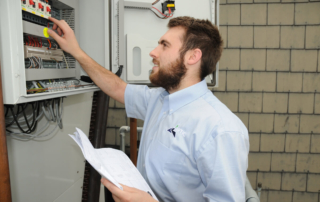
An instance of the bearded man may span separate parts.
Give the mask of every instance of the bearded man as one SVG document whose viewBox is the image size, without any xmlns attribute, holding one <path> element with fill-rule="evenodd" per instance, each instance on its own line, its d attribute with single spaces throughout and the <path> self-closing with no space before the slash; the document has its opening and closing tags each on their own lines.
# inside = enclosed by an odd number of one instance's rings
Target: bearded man
<svg viewBox="0 0 320 202">
<path fill-rule="evenodd" d="M 196 202 L 207 201 L 218 202 L 245 201 L 245 182 L 249 148 L 248 131 L 241 121 L 223 104 L 208 89 L 204 78 L 215 70 L 216 65 L 220 58 L 222 50 L 222 40 L 217 28 L 209 20 L 200 20 L 189 17 L 178 17 L 170 20 L 168 24 L 168 31 L 160 38 L 158 46 L 150 52 L 154 65 L 150 77 L 150 82 L 160 87 L 151 89 L 143 85 L 128 85 L 114 74 L 98 64 L 82 51 L 77 42 L 74 34 L 65 21 L 60 21 L 50 18 L 54 23 L 53 29 L 58 31 L 58 34 L 50 30 L 48 32 L 59 44 L 62 49 L 75 57 L 82 67 L 92 79 L 106 94 L 125 105 L 127 116 L 144 120 L 143 131 L 139 151 L 137 167 L 160 201 L 184 201 Z M 101 181 L 112 193 L 115 201 L 131 201 L 142 202 L 155 201 L 148 193 L 126 186 L 121 190 L 105 179 Z"/>
</svg>

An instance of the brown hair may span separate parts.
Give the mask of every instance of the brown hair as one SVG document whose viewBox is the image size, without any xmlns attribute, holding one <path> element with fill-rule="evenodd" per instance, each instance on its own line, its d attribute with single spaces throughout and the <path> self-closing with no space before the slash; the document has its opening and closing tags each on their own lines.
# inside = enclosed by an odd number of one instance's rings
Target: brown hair
<svg viewBox="0 0 320 202">
<path fill-rule="evenodd" d="M 202 80 L 216 69 L 216 65 L 219 60 L 220 59 L 223 47 L 223 41 L 220 35 L 218 28 L 212 24 L 209 20 L 202 20 L 193 18 L 191 17 L 185 16 L 183 17 L 179 17 L 171 19 L 168 24 L 168 28 L 171 28 L 181 26 L 186 30 L 185 34 L 182 39 L 183 44 L 180 52 L 180 56 L 182 59 L 188 50 L 192 50 L 198 48 L 202 51 L 201 65 L 200 76 L 201 80 Z"/>
</svg>

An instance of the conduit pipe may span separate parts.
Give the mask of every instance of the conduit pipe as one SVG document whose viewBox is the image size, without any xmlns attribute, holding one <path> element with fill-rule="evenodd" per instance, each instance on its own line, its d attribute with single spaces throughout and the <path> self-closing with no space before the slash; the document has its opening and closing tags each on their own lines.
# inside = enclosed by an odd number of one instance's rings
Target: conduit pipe
<svg viewBox="0 0 320 202">
<path fill-rule="evenodd" d="M 124 153 L 125 151 L 125 141 L 126 133 L 130 132 L 130 127 L 128 126 L 122 126 L 122 128 L 121 126 L 119 130 L 120 134 L 120 151 L 121 149 Z M 137 127 L 137 132 L 142 132 L 143 127 Z"/>
<path fill-rule="evenodd" d="M 245 188 L 245 192 L 246 202 L 260 202 L 260 200 L 257 194 L 253 189 L 248 178 L 249 177 L 246 177 Z"/>
</svg>

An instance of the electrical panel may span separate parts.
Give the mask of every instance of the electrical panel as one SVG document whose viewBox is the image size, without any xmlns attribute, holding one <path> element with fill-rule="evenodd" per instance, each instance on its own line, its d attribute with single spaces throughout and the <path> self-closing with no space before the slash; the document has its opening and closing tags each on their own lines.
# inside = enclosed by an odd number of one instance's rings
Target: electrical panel
<svg viewBox="0 0 320 202">
<path fill-rule="evenodd" d="M 158 44 L 158 40 L 167 30 L 167 25 L 170 19 L 179 16 L 189 16 L 200 19 L 209 19 L 215 25 L 219 26 L 219 0 L 203 0 L 199 1 L 189 0 L 133 0 L 115 0 L 110 2 L 112 2 L 110 14 L 111 22 L 111 49 L 111 60 L 112 64 L 111 68 L 114 73 L 122 69 L 121 78 L 128 83 L 141 84 L 150 84 L 149 76 L 153 66 L 152 59 L 149 54 Z M 206 80 L 209 87 L 217 87 L 218 81 L 218 75 L 219 69 L 217 64 L 216 71 L 211 75 L 207 76 Z"/>
<path fill-rule="evenodd" d="M 79 33 L 83 28 L 87 26 L 86 23 L 79 24 L 80 18 L 92 15 L 91 10 L 81 13 L 79 9 L 81 3 L 77 0 L 1 0 L 0 7 L 3 8 L 0 14 L 0 30 L 1 68 L 3 88 L 4 104 L 15 104 L 41 100 L 99 90 L 97 86 L 92 83 L 88 83 L 81 80 L 81 76 L 85 74 L 76 60 L 69 54 L 63 51 L 55 40 L 48 35 L 47 30 L 52 28 L 53 24 L 48 18 L 53 17 L 59 20 L 65 20 L 73 30 L 81 46 L 81 42 Z M 83 47 L 84 51 L 91 51 Z M 105 31 L 101 26 L 100 30 Z M 87 37 L 86 40 L 93 40 Z M 95 55 L 91 56 L 95 59 Z M 110 33 L 107 30 L 106 34 Z"/>
</svg>

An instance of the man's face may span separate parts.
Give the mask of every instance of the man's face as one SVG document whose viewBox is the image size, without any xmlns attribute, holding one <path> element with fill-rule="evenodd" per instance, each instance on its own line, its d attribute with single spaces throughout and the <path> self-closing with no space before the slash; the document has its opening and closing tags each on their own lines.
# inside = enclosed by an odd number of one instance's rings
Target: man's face
<svg viewBox="0 0 320 202">
<path fill-rule="evenodd" d="M 182 38 L 185 31 L 182 27 L 175 27 L 170 29 L 159 39 L 159 44 L 154 50 L 150 52 L 150 55 L 153 59 L 154 66 L 150 75 L 150 81 L 155 85 L 160 86 L 168 90 L 173 89 L 178 86 L 181 80 L 185 74 L 187 69 L 184 64 L 183 58 L 180 57 L 180 50 L 182 46 Z"/>
</svg>

